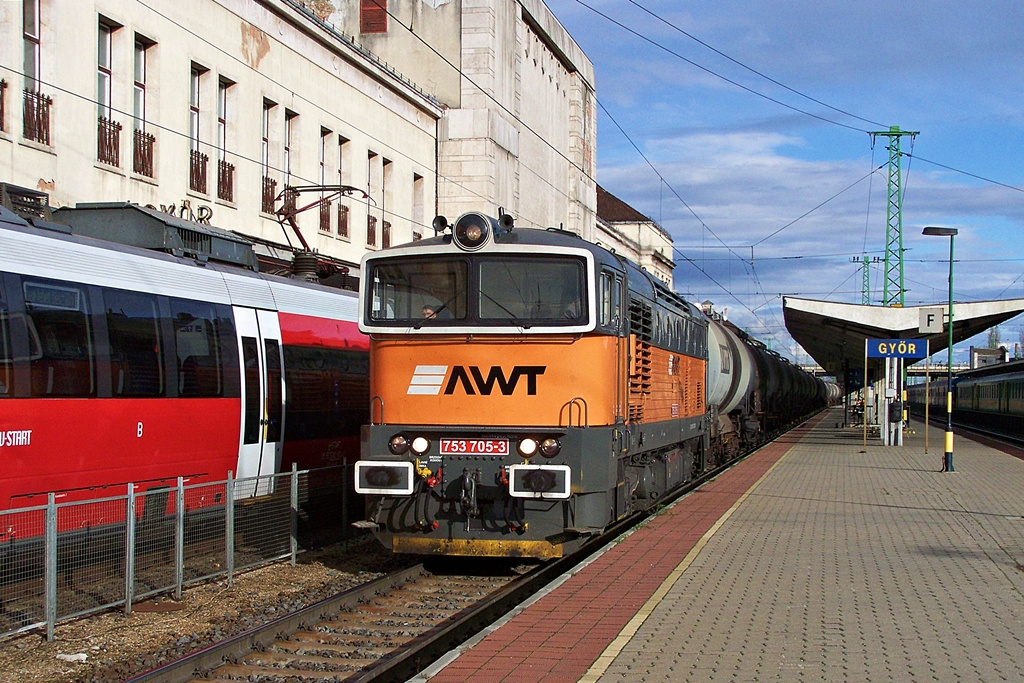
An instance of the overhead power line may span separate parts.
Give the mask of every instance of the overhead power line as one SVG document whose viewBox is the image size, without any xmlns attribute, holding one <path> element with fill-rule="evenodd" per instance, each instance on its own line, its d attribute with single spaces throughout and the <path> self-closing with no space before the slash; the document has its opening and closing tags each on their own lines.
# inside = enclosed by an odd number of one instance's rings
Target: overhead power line
<svg viewBox="0 0 1024 683">
<path fill-rule="evenodd" d="M 633 0 L 629 0 L 630 3 L 659 21 L 702 46 L 744 69 L 790 92 L 821 106 L 836 112 L 875 126 L 885 126 L 879 123 L 826 103 L 787 85 L 749 66 L 712 46 Z"/>
</svg>

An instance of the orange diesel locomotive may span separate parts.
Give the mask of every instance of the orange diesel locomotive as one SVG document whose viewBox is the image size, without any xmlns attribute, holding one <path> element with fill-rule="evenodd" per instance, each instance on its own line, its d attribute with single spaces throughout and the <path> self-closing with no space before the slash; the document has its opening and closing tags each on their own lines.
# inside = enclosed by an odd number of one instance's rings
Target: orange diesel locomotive
<svg viewBox="0 0 1024 683">
<path fill-rule="evenodd" d="M 628 260 L 562 230 L 513 229 L 512 217 L 467 213 L 450 226 L 441 216 L 434 223 L 441 236 L 364 257 L 359 329 L 370 335 L 371 419 L 363 434 L 361 459 L 356 466 L 356 491 L 368 495 L 366 525 L 394 552 L 429 554 L 555 557 L 571 551 L 615 520 L 656 504 L 662 496 L 714 462 L 736 452 L 736 444 L 763 436 L 769 380 L 786 376 L 785 392 L 805 403 L 800 412 L 825 395 L 825 387 L 805 374 L 792 379 L 780 362 L 706 315 Z M 708 372 L 709 324 L 715 328 L 714 371 Z"/>
</svg>

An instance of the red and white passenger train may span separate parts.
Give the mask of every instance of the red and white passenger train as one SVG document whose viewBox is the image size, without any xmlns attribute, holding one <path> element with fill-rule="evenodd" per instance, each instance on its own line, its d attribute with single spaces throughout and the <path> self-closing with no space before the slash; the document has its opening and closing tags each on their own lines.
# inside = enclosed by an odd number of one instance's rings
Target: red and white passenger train
<svg viewBox="0 0 1024 683">
<path fill-rule="evenodd" d="M 367 338 L 356 329 L 357 299 L 354 293 L 217 263 L 210 259 L 170 255 L 84 236 L 69 227 L 86 215 L 58 209 L 56 221 L 28 221 L 0 207 L 0 458 L 0 511 L 44 504 L 52 491 L 59 502 L 124 494 L 129 482 L 140 491 L 174 486 L 179 476 L 188 484 L 277 473 L 297 463 L 301 469 L 333 465 L 358 454 L 358 434 L 367 414 Z M 171 218 L 130 204 L 120 207 L 147 220 Z M 0 541 L 15 540 L 16 528 L 0 529 Z M 171 226 L 189 238 L 187 222 Z M 124 225 L 102 225 L 99 230 L 123 231 Z"/>
</svg>

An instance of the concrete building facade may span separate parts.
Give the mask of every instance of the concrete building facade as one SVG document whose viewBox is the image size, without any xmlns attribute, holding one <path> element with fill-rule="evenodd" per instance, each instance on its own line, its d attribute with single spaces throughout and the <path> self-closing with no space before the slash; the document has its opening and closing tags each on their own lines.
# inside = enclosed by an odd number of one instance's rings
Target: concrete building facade
<svg viewBox="0 0 1024 683">
<path fill-rule="evenodd" d="M 659 224 L 598 185 L 597 190 L 598 213 L 594 241 L 613 250 L 638 264 L 651 273 L 670 289 L 673 285 L 673 272 L 676 264 L 673 259 L 673 239 Z"/>
<path fill-rule="evenodd" d="M 298 242 L 272 215 L 285 185 L 352 185 L 365 192 L 320 205 L 320 192 L 295 197 L 296 206 L 317 205 L 296 219 L 311 249 L 353 265 L 367 248 L 407 241 L 429 224 L 436 199 L 436 125 L 443 107 L 411 81 L 396 76 L 376 57 L 311 19 L 304 7 L 288 0 L 215 0 L 160 4 L 114 0 L 19 0 L 0 4 L 0 77 L 6 83 L 0 144 L 0 180 L 48 192 L 54 206 L 97 201 L 132 202 L 149 205 L 275 243 Z"/>
<path fill-rule="evenodd" d="M 559 226 L 592 240 L 596 209 L 596 99 L 592 63 L 541 0 L 362 0 L 358 3 L 335 0 L 305 0 L 326 24 L 345 34 L 356 35 L 361 44 L 432 94 L 445 109 L 438 126 L 438 212 L 451 218 L 473 209 L 494 214 L 499 207 L 516 217 L 521 225 L 544 227 Z"/>
<path fill-rule="evenodd" d="M 592 241 L 619 244 L 619 251 L 653 268 L 660 229 L 645 234 L 599 221 L 596 176 L 596 99 L 592 64 L 542 0 L 198 0 L 157 4 L 140 0 L 13 0 L 0 3 L 0 181 L 48 193 L 51 205 L 60 207 L 85 202 L 134 202 L 231 230 L 260 241 L 265 252 L 285 258 L 302 241 L 275 213 L 286 205 L 305 210 L 294 218 L 305 243 L 323 257 L 354 269 L 364 252 L 428 236 L 436 213 L 452 219 L 468 210 L 512 213 L 519 226 L 562 227 Z M 347 196 L 318 191 L 283 197 L 285 186 L 352 185 Z M 662 259 L 656 268 L 670 273 L 671 260 Z"/>
</svg>

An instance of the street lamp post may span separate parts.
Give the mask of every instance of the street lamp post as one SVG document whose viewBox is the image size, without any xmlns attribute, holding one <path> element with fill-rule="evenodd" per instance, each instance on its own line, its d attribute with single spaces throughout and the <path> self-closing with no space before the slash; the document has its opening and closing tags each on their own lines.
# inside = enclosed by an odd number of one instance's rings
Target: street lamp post
<svg viewBox="0 0 1024 683">
<path fill-rule="evenodd" d="M 949 273 L 948 278 L 949 291 L 948 332 L 947 377 L 947 412 L 944 459 L 942 472 L 954 472 L 953 454 L 952 407 L 953 409 L 952 388 L 953 329 L 953 273 L 954 251 L 954 237 L 959 233 L 956 228 L 930 226 L 924 228 L 923 234 L 934 236 L 948 236 L 950 240 Z"/>
</svg>

